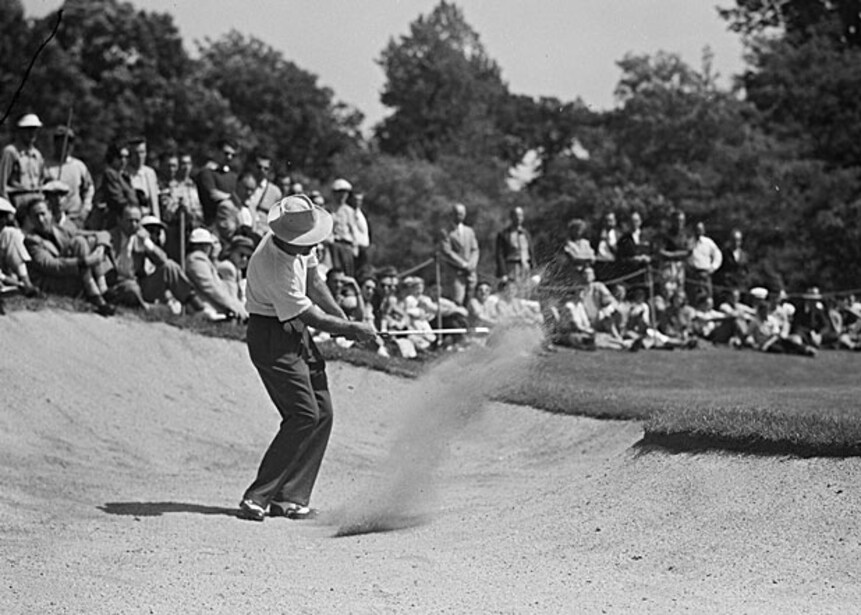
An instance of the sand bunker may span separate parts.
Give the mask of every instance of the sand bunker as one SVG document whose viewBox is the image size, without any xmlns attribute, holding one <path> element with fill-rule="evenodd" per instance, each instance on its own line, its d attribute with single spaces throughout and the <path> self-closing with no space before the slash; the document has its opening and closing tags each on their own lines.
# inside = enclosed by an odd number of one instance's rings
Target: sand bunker
<svg viewBox="0 0 861 615">
<path fill-rule="evenodd" d="M 848 613 L 861 603 L 857 562 L 861 559 L 860 460 L 762 458 L 715 455 L 638 454 L 631 447 L 643 434 L 637 424 L 565 417 L 496 403 L 465 406 L 483 409 L 470 415 L 441 415 L 416 383 L 340 364 L 329 367 L 337 420 L 314 498 L 314 506 L 348 515 L 313 523 L 271 519 L 259 525 L 235 519 L 234 509 L 279 421 L 240 344 L 197 336 L 160 325 L 62 312 L 18 312 L 0 319 L 3 402 L 0 417 L 0 613 L 230 613 L 251 608 L 277 613 L 566 613 L 570 612 L 647 613 L 700 612 Z M 425 524 L 335 538 L 337 531 L 377 520 L 384 530 L 416 513 Z M 429 443 L 418 436 L 424 431 L 440 436 Z M 430 422 L 414 424 L 411 410 Z"/>
</svg>

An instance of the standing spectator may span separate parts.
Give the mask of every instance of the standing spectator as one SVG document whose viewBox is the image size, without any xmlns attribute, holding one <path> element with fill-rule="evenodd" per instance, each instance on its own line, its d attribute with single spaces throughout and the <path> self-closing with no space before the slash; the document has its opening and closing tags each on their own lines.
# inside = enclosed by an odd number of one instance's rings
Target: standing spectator
<svg viewBox="0 0 861 615">
<path fill-rule="evenodd" d="M 510 212 L 510 224 L 497 234 L 495 247 L 496 265 L 496 276 L 503 280 L 512 282 L 518 290 L 522 289 L 534 264 L 534 254 L 532 237 L 524 225 L 525 216 L 523 208 L 518 206 L 513 208 Z"/>
<path fill-rule="evenodd" d="M 735 228 L 731 231 L 730 240 L 723 250 L 722 267 L 718 270 L 717 280 L 720 285 L 730 288 L 738 288 L 742 290 L 748 290 L 750 281 L 750 264 L 748 252 L 743 248 L 743 235 L 740 229 Z"/>
<path fill-rule="evenodd" d="M 105 300 L 104 295 L 107 291 L 106 274 L 111 268 L 106 251 L 109 242 L 107 233 L 100 233 L 89 241 L 85 236 L 75 234 L 55 224 L 46 201 L 33 201 L 28 207 L 26 216 L 30 231 L 25 238 L 25 245 L 32 258 L 30 269 L 36 284 L 42 291 L 75 296 L 83 293 L 99 314 L 109 316 L 115 314 L 115 308 Z"/>
<path fill-rule="evenodd" d="M 219 208 L 223 205 L 238 212 L 240 201 L 237 194 L 238 175 L 231 169 L 231 164 L 238 151 L 237 143 L 229 139 L 222 139 L 217 142 L 215 152 L 210 161 L 201 169 L 196 178 L 196 182 L 203 212 L 203 221 L 205 226 L 211 226 L 215 224 Z"/>
<path fill-rule="evenodd" d="M 616 252 L 617 259 L 630 261 L 636 263 L 648 263 L 651 259 L 651 245 L 643 226 L 642 216 L 636 211 L 632 211 L 629 217 L 627 231 L 620 237 Z"/>
<path fill-rule="evenodd" d="M 685 228 L 685 214 L 681 209 L 675 209 L 670 214 L 667 227 L 662 235 L 658 253 L 661 259 L 659 274 L 660 287 L 665 289 L 669 294 L 664 298 L 669 299 L 679 288 L 683 288 L 685 279 L 685 270 L 684 265 L 691 253 L 691 240 Z"/>
<path fill-rule="evenodd" d="M 450 280 L 451 298 L 459 305 L 463 306 L 472 294 L 477 283 L 477 268 L 479 260 L 479 246 L 473 229 L 465 224 L 467 212 L 465 205 L 457 203 L 452 207 L 451 216 L 451 221 L 448 227 L 443 230 L 440 246 L 441 255 L 448 268 L 448 276 Z"/>
<path fill-rule="evenodd" d="M 253 231 L 262 236 L 268 230 L 268 224 L 267 220 L 268 212 L 273 205 L 281 200 L 284 195 L 280 188 L 271 182 L 272 164 L 271 156 L 263 152 L 258 152 L 255 156 L 254 166 L 252 171 L 257 183 L 255 190 L 249 195 L 246 201 L 254 217 Z"/>
<path fill-rule="evenodd" d="M 141 225 L 142 217 L 141 208 L 135 205 L 129 205 L 124 209 L 117 225 L 110 233 L 115 262 L 116 282 L 111 292 L 121 302 L 137 307 L 149 308 L 149 304 L 159 301 L 167 301 L 167 291 L 174 298 L 195 312 L 201 311 L 204 305 L 195 294 L 191 283 L 179 264 L 169 258 L 153 241 L 145 229 Z M 152 272 L 147 271 L 147 262 L 152 266 Z"/>
<path fill-rule="evenodd" d="M 30 278 L 28 265 L 31 261 L 31 257 L 25 246 L 25 240 L 23 232 L 15 224 L 15 207 L 6 199 L 0 196 L 0 284 L 6 287 L 15 287 L 28 296 L 34 295 L 37 291 Z"/>
<path fill-rule="evenodd" d="M 713 299 L 712 276 L 722 266 L 722 254 L 716 243 L 705 234 L 705 226 L 703 222 L 698 222 L 695 226 L 694 237 L 692 241 L 690 253 L 687 263 L 688 268 L 686 276 L 687 295 L 691 298 L 693 304 L 698 305 L 702 297 Z"/>
<path fill-rule="evenodd" d="M 332 191 L 334 197 L 333 212 L 334 223 L 332 232 L 333 240 L 330 248 L 332 257 L 333 267 L 341 269 L 346 275 L 353 277 L 355 273 L 355 255 L 357 250 L 356 229 L 356 210 L 348 204 L 352 186 L 347 180 L 339 178 L 333 182 Z"/>
<path fill-rule="evenodd" d="M 92 212 L 87 222 L 87 227 L 96 230 L 110 229 L 116 226 L 124 209 L 129 206 L 138 206 L 138 199 L 127 171 L 129 152 L 127 147 L 112 143 L 108 148 L 105 156 L 106 166 L 95 199 L 97 206 Z"/>
<path fill-rule="evenodd" d="M 212 259 L 213 247 L 217 240 L 211 232 L 203 228 L 198 228 L 191 232 L 189 239 L 189 252 L 186 258 L 186 274 L 193 285 L 197 294 L 205 305 L 204 314 L 212 320 L 235 318 L 241 321 L 247 321 L 248 314 L 243 303 L 239 299 L 238 294 L 232 292 L 219 275 L 218 270 Z"/>
<path fill-rule="evenodd" d="M 55 131 L 53 137 L 53 152 L 45 167 L 46 180 L 57 180 L 68 186 L 69 191 L 61 201 L 61 209 L 70 222 L 80 229 L 84 228 L 85 222 L 93 206 L 93 200 L 95 193 L 94 183 L 89 170 L 84 162 L 72 155 L 76 136 L 74 131 L 64 126 L 59 126 Z"/>
<path fill-rule="evenodd" d="M 612 211 L 606 213 L 602 221 L 596 245 L 596 259 L 604 261 L 615 261 L 620 237 L 617 227 L 616 215 Z"/>
<path fill-rule="evenodd" d="M 166 224 L 165 250 L 170 258 L 179 261 L 181 249 L 181 215 L 184 211 L 186 235 L 188 230 L 200 227 L 203 222 L 202 210 L 196 185 L 190 176 L 193 166 L 191 154 L 170 152 L 163 159 L 160 188 L 162 221 Z"/>
<path fill-rule="evenodd" d="M 131 184 L 138 195 L 138 202 L 144 214 L 150 214 L 160 218 L 159 187 L 157 175 L 154 169 L 146 164 L 147 158 L 147 142 L 144 136 L 134 136 L 128 142 L 130 156 L 128 172 Z"/>
<path fill-rule="evenodd" d="M 354 208 L 356 225 L 355 230 L 356 249 L 355 268 L 357 273 L 363 270 L 370 265 L 370 252 L 372 237 L 371 229 L 366 216 L 363 210 L 364 198 L 364 193 L 360 192 L 353 192 L 348 202 Z"/>
<path fill-rule="evenodd" d="M 25 207 L 28 203 L 41 199 L 40 189 L 44 178 L 44 158 L 35 145 L 38 131 L 43 126 L 37 115 L 29 113 L 22 116 L 17 123 L 13 142 L 5 147 L 0 155 L 0 196 L 10 201 L 17 210 Z"/>
</svg>

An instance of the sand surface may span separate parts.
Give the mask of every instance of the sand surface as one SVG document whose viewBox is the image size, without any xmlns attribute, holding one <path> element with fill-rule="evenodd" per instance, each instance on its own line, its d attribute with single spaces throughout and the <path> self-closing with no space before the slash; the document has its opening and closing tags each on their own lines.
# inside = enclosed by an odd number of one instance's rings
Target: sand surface
<svg viewBox="0 0 861 615">
<path fill-rule="evenodd" d="M 234 509 L 279 421 L 240 343 L 197 336 L 162 325 L 63 312 L 18 312 L 0 318 L 2 401 L 0 412 L 0 613 L 665 613 L 852 613 L 861 609 L 861 534 L 859 520 L 861 460 L 645 453 L 634 446 L 643 434 L 638 424 L 553 415 L 527 408 L 493 404 L 446 436 L 444 460 L 432 473 L 436 485 L 421 485 L 424 523 L 395 531 L 336 537 L 338 525 L 330 516 L 311 523 L 272 518 L 261 524 L 235 519 Z M 370 482 L 381 477 L 394 436 L 404 427 L 404 400 L 415 400 L 417 383 L 335 363 L 329 369 L 336 410 L 335 428 L 312 505 L 335 512 L 361 499 Z"/>
</svg>

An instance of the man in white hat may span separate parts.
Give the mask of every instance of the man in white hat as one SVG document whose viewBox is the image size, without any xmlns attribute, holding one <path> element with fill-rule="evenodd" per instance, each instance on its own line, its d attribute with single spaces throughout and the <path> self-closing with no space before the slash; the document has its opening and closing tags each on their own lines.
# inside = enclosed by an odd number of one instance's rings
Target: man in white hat
<svg viewBox="0 0 861 615">
<path fill-rule="evenodd" d="M 0 196 L 9 200 L 17 210 L 30 202 L 41 198 L 39 191 L 44 179 L 44 158 L 35 145 L 38 130 L 43 125 L 36 114 L 29 113 L 22 116 L 17 123 L 13 142 L 5 147 L 0 155 Z"/>
<path fill-rule="evenodd" d="M 247 306 L 250 317 L 246 336 L 250 357 L 282 419 L 281 427 L 263 458 L 256 478 L 246 491 L 240 504 L 239 517 L 260 521 L 267 515 L 303 519 L 313 515 L 313 510 L 307 506 L 327 445 L 332 425 L 332 408 L 324 362 L 308 331 L 308 326 L 364 343 L 376 339 L 373 325 L 348 320 L 316 271 L 317 261 L 312 249 L 330 234 L 333 222 L 331 215 L 304 195 L 290 195 L 270 208 L 268 219 L 271 232 L 264 237 L 250 259 L 247 276 Z"/>
<path fill-rule="evenodd" d="M 42 192 L 45 200 L 48 204 L 54 223 L 72 233 L 77 233 L 80 229 L 67 215 L 62 205 L 63 201 L 70 192 L 69 186 L 63 182 L 58 180 L 50 180 L 42 186 Z"/>
<path fill-rule="evenodd" d="M 216 266 L 211 257 L 217 238 L 208 230 L 204 228 L 198 228 L 193 230 L 189 237 L 189 252 L 186 258 L 186 274 L 194 286 L 197 293 L 205 305 L 204 314 L 212 320 L 223 320 L 227 318 L 235 318 L 243 322 L 248 319 L 248 314 L 244 305 L 239 299 L 238 295 L 231 293 L 227 285 L 220 277 Z"/>
</svg>

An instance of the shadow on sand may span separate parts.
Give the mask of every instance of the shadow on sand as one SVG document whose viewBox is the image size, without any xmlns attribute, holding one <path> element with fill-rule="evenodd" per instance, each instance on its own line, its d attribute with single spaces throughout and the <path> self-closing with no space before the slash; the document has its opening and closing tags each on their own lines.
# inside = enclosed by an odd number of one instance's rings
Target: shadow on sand
<svg viewBox="0 0 861 615">
<path fill-rule="evenodd" d="M 108 514 L 115 515 L 142 517 L 149 517 L 160 516 L 166 513 L 189 513 L 207 515 L 218 515 L 236 517 L 239 511 L 235 508 L 229 508 L 178 502 L 109 502 L 96 508 Z"/>
</svg>

